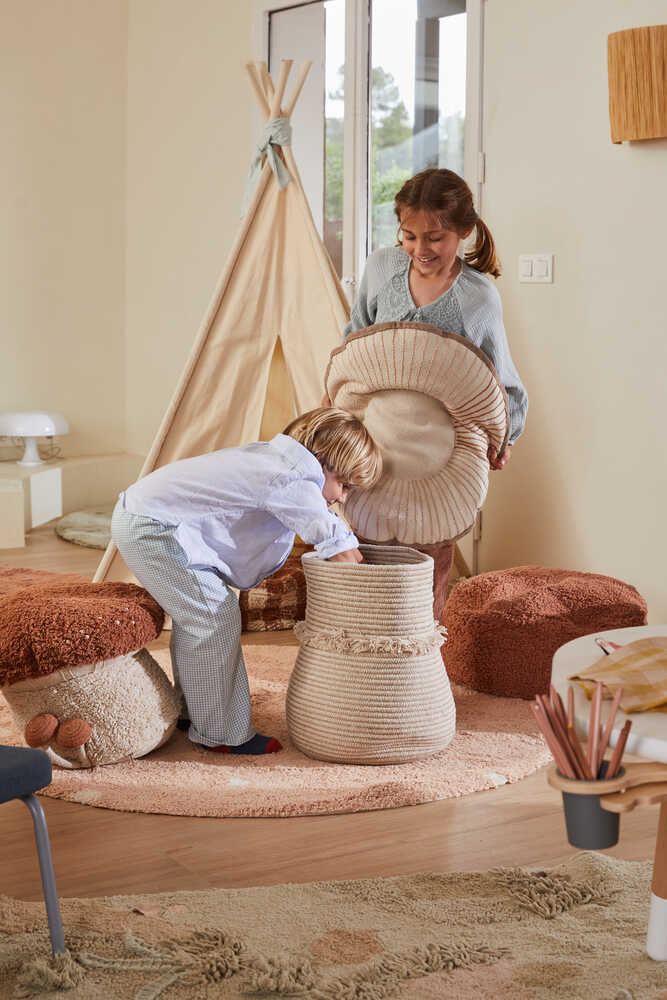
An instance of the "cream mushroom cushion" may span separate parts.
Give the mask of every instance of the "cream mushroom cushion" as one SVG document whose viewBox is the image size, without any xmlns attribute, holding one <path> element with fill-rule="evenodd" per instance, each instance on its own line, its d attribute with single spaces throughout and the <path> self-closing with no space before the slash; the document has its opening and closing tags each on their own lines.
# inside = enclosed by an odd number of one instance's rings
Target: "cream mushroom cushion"
<svg viewBox="0 0 667 1000">
<path fill-rule="evenodd" d="M 380 448 L 384 459 L 383 477 L 371 490 L 352 492 L 345 505 L 345 516 L 355 532 L 369 541 L 421 545 L 453 540 L 470 531 L 487 494 L 489 469 L 487 450 L 491 443 L 500 453 L 508 441 L 509 419 L 506 395 L 490 359 L 462 336 L 422 323 L 398 322 L 375 325 L 349 335 L 341 347 L 333 350 L 325 377 L 326 392 L 334 405 L 355 414 L 364 424 Z"/>
</svg>

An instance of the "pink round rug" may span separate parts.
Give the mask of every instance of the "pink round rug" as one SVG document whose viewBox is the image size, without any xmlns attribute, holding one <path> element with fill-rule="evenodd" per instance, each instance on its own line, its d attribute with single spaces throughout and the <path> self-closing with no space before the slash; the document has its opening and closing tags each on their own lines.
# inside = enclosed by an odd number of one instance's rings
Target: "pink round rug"
<svg viewBox="0 0 667 1000">
<path fill-rule="evenodd" d="M 227 817 L 280 817 L 340 813 L 400 807 L 460 796 L 521 779 L 552 760 L 525 701 L 494 697 L 452 685 L 457 712 L 457 735 L 447 749 L 432 757 L 414 763 L 379 766 L 343 765 L 311 760 L 290 745 L 284 713 L 286 689 L 298 647 L 283 645 L 250 645 L 244 647 L 253 703 L 253 722 L 258 730 L 281 739 L 283 751 L 261 757 L 218 755 L 195 746 L 179 731 L 166 745 L 141 759 L 91 769 L 68 771 L 54 768 L 52 784 L 41 794 L 110 809 L 180 815 Z M 22 742 L 5 701 L 0 696 L 0 742 L 17 745 Z M 164 649 L 151 652 L 169 674 L 169 653 Z"/>
</svg>

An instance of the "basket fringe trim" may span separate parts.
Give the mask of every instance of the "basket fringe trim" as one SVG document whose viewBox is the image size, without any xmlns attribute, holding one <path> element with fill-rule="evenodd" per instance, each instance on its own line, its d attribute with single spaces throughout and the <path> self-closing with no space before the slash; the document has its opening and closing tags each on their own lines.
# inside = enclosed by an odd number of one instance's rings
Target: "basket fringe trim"
<svg viewBox="0 0 667 1000">
<path fill-rule="evenodd" d="M 387 654 L 399 656 L 424 654 L 441 647 L 447 638 L 447 628 L 434 621 L 434 630 L 430 634 L 411 638 L 381 635 L 363 635 L 341 628 L 314 628 L 302 620 L 293 627 L 301 645 L 325 651 L 325 652 Z"/>
</svg>

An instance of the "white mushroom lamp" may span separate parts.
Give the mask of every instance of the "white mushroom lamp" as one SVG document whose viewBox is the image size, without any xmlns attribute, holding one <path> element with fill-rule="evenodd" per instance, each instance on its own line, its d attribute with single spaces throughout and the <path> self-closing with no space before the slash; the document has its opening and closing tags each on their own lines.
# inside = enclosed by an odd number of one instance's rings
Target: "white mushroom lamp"
<svg viewBox="0 0 667 1000">
<path fill-rule="evenodd" d="M 25 452 L 17 464 L 25 466 L 34 466 L 44 464 L 39 455 L 37 444 L 37 437 L 51 437 L 68 433 L 69 427 L 66 419 L 61 414 L 41 411 L 32 411 L 28 412 L 12 412 L 0 413 L 0 436 L 25 438 Z"/>
</svg>

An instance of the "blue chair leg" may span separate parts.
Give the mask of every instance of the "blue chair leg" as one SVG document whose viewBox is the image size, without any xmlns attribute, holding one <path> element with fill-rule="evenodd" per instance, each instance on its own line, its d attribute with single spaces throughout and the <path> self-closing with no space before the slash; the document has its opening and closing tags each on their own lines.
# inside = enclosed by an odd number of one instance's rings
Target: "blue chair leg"
<svg viewBox="0 0 667 1000">
<path fill-rule="evenodd" d="M 54 955 L 61 954 L 66 951 L 59 904 L 52 862 L 47 825 L 42 807 L 34 794 L 20 796 L 30 811 L 32 816 L 39 861 L 41 877 L 47 913 L 52 950 Z"/>
</svg>

